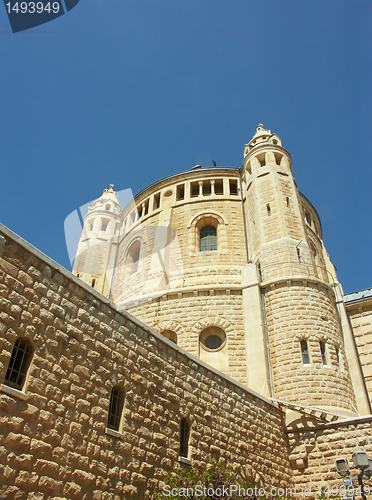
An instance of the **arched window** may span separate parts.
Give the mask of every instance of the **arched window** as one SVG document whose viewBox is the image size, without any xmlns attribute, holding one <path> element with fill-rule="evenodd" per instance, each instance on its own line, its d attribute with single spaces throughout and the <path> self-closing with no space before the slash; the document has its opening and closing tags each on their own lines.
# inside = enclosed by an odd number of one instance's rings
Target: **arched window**
<svg viewBox="0 0 372 500">
<path fill-rule="evenodd" d="M 217 351 L 221 349 L 225 345 L 226 341 L 226 335 L 224 331 L 220 328 L 215 326 L 210 326 L 202 331 L 200 335 L 200 342 L 203 348 L 208 351 Z"/>
<path fill-rule="evenodd" d="M 126 262 L 127 274 L 130 275 L 138 271 L 139 262 L 141 246 L 140 240 L 135 240 L 130 246 L 128 250 Z"/>
<path fill-rule="evenodd" d="M 200 251 L 213 251 L 217 250 L 217 228 L 212 225 L 204 225 L 200 230 L 200 240 L 199 247 Z"/>
<path fill-rule="evenodd" d="M 111 210 L 111 208 L 110 204 L 106 204 L 105 207 L 106 210 L 109 211 Z"/>
<path fill-rule="evenodd" d="M 319 342 L 320 350 L 321 354 L 322 362 L 324 366 L 328 365 L 328 357 L 327 346 L 325 341 L 321 341 Z"/>
<path fill-rule="evenodd" d="M 318 253 L 315 247 L 312 243 L 310 243 L 309 248 L 310 248 L 310 252 L 313 265 L 314 271 L 315 276 L 318 277 L 319 260 Z"/>
<path fill-rule="evenodd" d="M 14 345 L 5 378 L 5 385 L 21 390 L 23 387 L 31 361 L 33 350 L 31 344 L 27 340 L 23 339 L 17 339 Z"/>
<path fill-rule="evenodd" d="M 302 359 L 304 365 L 310 364 L 310 355 L 308 345 L 308 343 L 306 339 L 302 339 L 300 342 L 300 344 Z"/>
<path fill-rule="evenodd" d="M 182 418 L 180 422 L 180 443 L 179 454 L 181 457 L 188 458 L 189 452 L 189 446 L 190 428 L 190 424 L 187 418 Z"/>
<path fill-rule="evenodd" d="M 343 365 L 342 353 L 339 346 L 335 345 L 336 360 L 338 368 L 342 371 Z"/>
<path fill-rule="evenodd" d="M 177 344 L 177 335 L 174 331 L 170 330 L 165 330 L 161 332 L 163 336 L 170 340 L 176 344 Z"/>
<path fill-rule="evenodd" d="M 309 211 L 307 210 L 305 210 L 305 220 L 310 227 L 312 223 L 312 218 Z"/>
<path fill-rule="evenodd" d="M 117 386 L 113 386 L 111 393 L 109 409 L 107 427 L 116 431 L 120 431 L 120 425 L 123 407 L 124 405 L 124 394 L 122 390 Z"/>
</svg>

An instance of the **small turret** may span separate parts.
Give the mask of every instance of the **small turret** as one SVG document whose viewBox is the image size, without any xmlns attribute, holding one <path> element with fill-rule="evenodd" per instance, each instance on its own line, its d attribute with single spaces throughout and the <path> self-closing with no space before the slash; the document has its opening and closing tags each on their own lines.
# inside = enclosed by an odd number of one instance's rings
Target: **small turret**
<svg viewBox="0 0 372 500">
<path fill-rule="evenodd" d="M 265 144 L 267 145 L 282 146 L 282 143 L 280 139 L 276 134 L 271 132 L 271 130 L 265 128 L 263 124 L 259 123 L 257 127 L 254 135 L 250 141 L 245 145 L 244 150 L 244 157 L 246 157 L 252 150 L 258 146 Z"/>
<path fill-rule="evenodd" d="M 111 183 L 103 192 L 101 196 L 89 208 L 84 223 L 82 234 L 79 243 L 73 269 L 73 273 L 85 282 L 93 287 L 105 295 L 109 294 L 117 245 L 117 239 L 119 227 L 120 213 L 120 205 L 113 187 Z"/>
</svg>

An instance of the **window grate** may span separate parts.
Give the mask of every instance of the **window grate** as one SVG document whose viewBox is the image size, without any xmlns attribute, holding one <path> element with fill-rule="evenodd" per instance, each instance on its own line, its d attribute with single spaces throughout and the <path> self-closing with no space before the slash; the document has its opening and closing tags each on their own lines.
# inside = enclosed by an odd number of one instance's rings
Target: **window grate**
<svg viewBox="0 0 372 500">
<path fill-rule="evenodd" d="M 18 389 L 21 390 L 23 386 L 31 360 L 32 350 L 28 342 L 19 338 L 15 343 L 12 352 L 8 368 L 6 373 L 5 380 L 5 384 Z"/>
<path fill-rule="evenodd" d="M 118 387 L 114 387 L 111 392 L 109 411 L 108 418 L 108 425 L 107 423 L 108 428 L 118 431 L 120 426 L 121 414 L 122 412 L 124 399 L 122 393 Z"/>
<path fill-rule="evenodd" d="M 179 452 L 181 457 L 188 458 L 189 446 L 190 425 L 187 419 L 183 418 L 180 423 L 180 450 Z"/>
</svg>

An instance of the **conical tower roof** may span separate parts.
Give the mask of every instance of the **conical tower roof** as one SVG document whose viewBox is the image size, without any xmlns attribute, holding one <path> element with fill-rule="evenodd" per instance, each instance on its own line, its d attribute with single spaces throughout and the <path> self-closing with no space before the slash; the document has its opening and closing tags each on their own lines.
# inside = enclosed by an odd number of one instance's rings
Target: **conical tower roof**
<svg viewBox="0 0 372 500">
<path fill-rule="evenodd" d="M 274 133 L 269 129 L 265 128 L 265 126 L 261 123 L 259 123 L 253 136 L 250 140 L 245 146 L 244 153 L 245 155 L 250 151 L 256 146 L 261 145 L 265 143 L 282 146 L 281 140 L 278 135 Z"/>
<path fill-rule="evenodd" d="M 114 189 L 114 185 L 113 184 L 109 184 L 108 188 L 104 189 L 104 190 L 100 198 L 97 199 L 106 201 L 110 200 L 118 204 L 119 204 L 119 202 L 116 193 Z"/>
</svg>

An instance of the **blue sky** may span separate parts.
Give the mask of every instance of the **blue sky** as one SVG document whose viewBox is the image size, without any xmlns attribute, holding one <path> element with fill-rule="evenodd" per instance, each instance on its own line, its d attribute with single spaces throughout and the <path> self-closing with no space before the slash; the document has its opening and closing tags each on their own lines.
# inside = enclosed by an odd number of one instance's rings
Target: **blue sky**
<svg viewBox="0 0 372 500">
<path fill-rule="evenodd" d="M 345 290 L 351 291 L 372 286 L 371 183 L 372 2 L 365 0 L 259 1 L 247 0 L 82 0 L 67 14 L 52 22 L 25 32 L 11 34 L 4 8 L 0 7 L 0 87 L 2 99 L 0 110 L 0 221 L 60 263 L 69 266 L 64 237 L 63 221 L 69 212 L 97 196 L 111 181 L 119 188 L 132 188 L 135 193 L 160 178 L 188 169 L 196 163 L 210 164 L 212 159 L 223 165 L 241 165 L 243 147 L 260 121 L 279 134 L 292 157 L 298 187 L 314 204 L 321 216 L 325 241 Z"/>
</svg>

